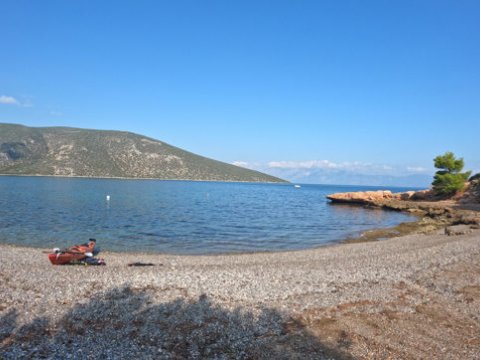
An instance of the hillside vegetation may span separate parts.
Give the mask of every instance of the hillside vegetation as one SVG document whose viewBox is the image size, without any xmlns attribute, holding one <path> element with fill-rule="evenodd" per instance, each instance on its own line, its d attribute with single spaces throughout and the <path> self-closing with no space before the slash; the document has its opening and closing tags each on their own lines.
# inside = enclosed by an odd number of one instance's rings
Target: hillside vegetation
<svg viewBox="0 0 480 360">
<path fill-rule="evenodd" d="M 242 168 L 200 156 L 151 138 L 127 132 L 94 130 L 60 127 L 33 128 L 14 124 L 0 124 L 0 174 L 17 175 L 34 175 L 141 178 L 227 181 L 268 182 L 284 182 L 284 180 L 255 171 Z"/>
</svg>

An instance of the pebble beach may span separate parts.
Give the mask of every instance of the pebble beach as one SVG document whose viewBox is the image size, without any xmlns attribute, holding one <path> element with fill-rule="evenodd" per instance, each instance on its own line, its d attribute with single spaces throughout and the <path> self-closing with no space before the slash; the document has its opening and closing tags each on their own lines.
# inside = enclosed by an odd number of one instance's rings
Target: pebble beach
<svg viewBox="0 0 480 360">
<path fill-rule="evenodd" d="M 183 256 L 101 252 L 107 266 L 52 266 L 41 249 L 0 245 L 0 357 L 6 359 L 29 358 L 76 359 L 95 358 L 112 359 L 136 357 L 150 359 L 258 359 L 346 359 L 397 358 L 479 359 L 480 352 L 480 230 L 474 230 L 468 235 L 448 236 L 441 231 L 429 235 L 415 234 L 382 241 L 342 244 L 301 251 L 207 256 Z M 151 263 L 155 266 L 128 267 L 131 262 Z"/>
</svg>

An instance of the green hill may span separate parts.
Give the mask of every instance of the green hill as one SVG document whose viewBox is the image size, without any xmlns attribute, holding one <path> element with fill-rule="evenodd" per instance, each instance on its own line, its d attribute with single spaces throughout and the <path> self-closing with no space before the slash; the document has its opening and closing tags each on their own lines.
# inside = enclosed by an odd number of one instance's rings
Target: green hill
<svg viewBox="0 0 480 360">
<path fill-rule="evenodd" d="M 154 139 L 128 132 L 93 130 L 62 127 L 50 127 L 36 128 L 13 124 L 0 124 L 0 174 L 21 175 L 108 177 L 143 178 L 225 181 L 268 182 L 284 182 L 284 180 L 255 171 L 246 169 L 197 155 Z"/>
</svg>

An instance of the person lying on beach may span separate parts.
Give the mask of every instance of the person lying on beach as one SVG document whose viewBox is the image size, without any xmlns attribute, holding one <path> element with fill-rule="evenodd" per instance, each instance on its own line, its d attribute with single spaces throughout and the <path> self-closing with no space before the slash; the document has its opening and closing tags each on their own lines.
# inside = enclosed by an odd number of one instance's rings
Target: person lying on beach
<svg viewBox="0 0 480 360">
<path fill-rule="evenodd" d="M 88 243 L 77 245 L 72 246 L 62 251 L 63 252 L 74 254 L 83 254 L 88 257 L 90 257 L 94 255 L 95 251 L 96 239 L 92 238 L 90 238 L 88 242 Z"/>
</svg>

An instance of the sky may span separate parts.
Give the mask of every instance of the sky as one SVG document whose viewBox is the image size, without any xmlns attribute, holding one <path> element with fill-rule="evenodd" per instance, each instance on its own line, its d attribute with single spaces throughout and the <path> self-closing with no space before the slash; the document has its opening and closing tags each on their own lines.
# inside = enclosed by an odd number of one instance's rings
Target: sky
<svg viewBox="0 0 480 360">
<path fill-rule="evenodd" d="M 316 183 L 425 186 L 432 180 L 434 157 L 449 150 L 464 158 L 466 170 L 480 171 L 480 1 L 430 1 L 250 0 L 100 1 L 0 0 L 0 122 L 17 123 L 29 126 L 59 126 L 130 131 L 151 137 L 204 156 L 273 174 L 297 182 Z"/>
</svg>

